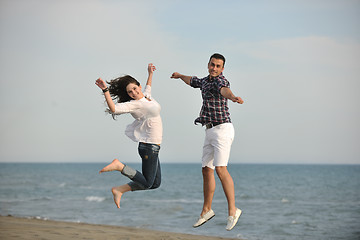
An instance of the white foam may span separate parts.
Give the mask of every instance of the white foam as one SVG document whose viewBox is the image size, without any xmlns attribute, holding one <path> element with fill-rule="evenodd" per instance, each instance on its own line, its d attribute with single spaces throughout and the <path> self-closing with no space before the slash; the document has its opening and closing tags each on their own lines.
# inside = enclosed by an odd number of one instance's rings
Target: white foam
<svg viewBox="0 0 360 240">
<path fill-rule="evenodd" d="M 151 199 L 147 201 L 151 202 L 155 202 L 172 203 L 201 203 L 204 201 L 197 199 Z M 215 202 L 214 200 L 213 202 Z"/>
<path fill-rule="evenodd" d="M 43 220 L 47 221 L 48 219 L 49 218 L 38 216 L 36 216 L 32 218 L 39 220 Z"/>
<path fill-rule="evenodd" d="M 89 196 L 85 198 L 87 201 L 92 202 L 103 202 L 105 199 L 105 197 L 91 196 Z"/>
<path fill-rule="evenodd" d="M 284 203 L 289 203 L 289 200 L 285 198 L 282 198 L 281 202 Z"/>
</svg>

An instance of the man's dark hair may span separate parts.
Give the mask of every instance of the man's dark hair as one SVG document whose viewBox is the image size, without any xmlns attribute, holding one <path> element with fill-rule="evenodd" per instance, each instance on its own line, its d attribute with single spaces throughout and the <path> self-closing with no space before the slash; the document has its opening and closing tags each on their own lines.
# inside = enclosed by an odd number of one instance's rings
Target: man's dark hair
<svg viewBox="0 0 360 240">
<path fill-rule="evenodd" d="M 225 57 L 222 55 L 218 53 L 215 53 L 210 57 L 209 62 L 210 62 L 212 58 L 223 60 L 223 68 L 225 65 Z"/>
</svg>

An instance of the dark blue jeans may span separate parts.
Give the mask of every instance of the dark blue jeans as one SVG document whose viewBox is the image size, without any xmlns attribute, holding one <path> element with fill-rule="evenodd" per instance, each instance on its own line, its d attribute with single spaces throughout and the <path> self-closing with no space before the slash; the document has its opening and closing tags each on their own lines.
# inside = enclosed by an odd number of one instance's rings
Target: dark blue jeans
<svg viewBox="0 0 360 240">
<path fill-rule="evenodd" d="M 124 167 L 122 174 L 126 176 L 132 180 L 132 181 L 128 183 L 132 190 L 133 191 L 141 190 L 154 189 L 159 187 L 161 183 L 161 171 L 159 159 L 158 155 L 159 155 L 160 146 L 155 144 L 151 144 L 139 142 L 138 151 L 142 159 L 142 173 L 126 165 Z"/>
</svg>

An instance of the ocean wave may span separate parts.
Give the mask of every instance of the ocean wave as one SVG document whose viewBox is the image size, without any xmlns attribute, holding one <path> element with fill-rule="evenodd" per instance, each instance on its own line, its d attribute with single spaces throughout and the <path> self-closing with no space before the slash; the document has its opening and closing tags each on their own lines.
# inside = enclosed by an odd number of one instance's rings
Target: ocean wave
<svg viewBox="0 0 360 240">
<path fill-rule="evenodd" d="M 34 218 L 33 216 L 33 219 L 42 220 L 46 220 L 44 221 L 50 220 L 48 218 L 39 216 L 35 216 Z"/>
<path fill-rule="evenodd" d="M 90 202 L 102 202 L 106 199 L 105 197 L 93 196 L 88 196 L 84 199 Z"/>
<path fill-rule="evenodd" d="M 49 197 L 44 196 L 44 197 L 27 198 L 13 198 L 3 199 L 5 198 L 0 199 L 0 203 L 19 203 L 26 202 L 43 201 L 51 201 L 52 199 L 53 198 Z"/>
<path fill-rule="evenodd" d="M 152 199 L 147 201 L 151 202 L 155 202 L 172 203 L 201 203 L 204 201 L 201 199 L 202 200 L 198 199 Z"/>
<path fill-rule="evenodd" d="M 241 193 L 240 198 L 245 200 L 246 199 L 251 199 L 251 196 L 246 194 L 242 194 Z"/>
<path fill-rule="evenodd" d="M 50 219 L 45 217 L 39 216 L 28 216 L 14 215 L 9 215 L 7 216 L 14 217 L 21 217 L 21 218 L 23 217 L 29 219 L 43 220 L 46 221 Z"/>
<path fill-rule="evenodd" d="M 26 200 L 26 199 L 23 201 L 45 201 L 43 200 L 47 201 L 51 201 L 53 199 L 51 197 L 43 196 L 44 197 L 33 198 Z"/>
</svg>

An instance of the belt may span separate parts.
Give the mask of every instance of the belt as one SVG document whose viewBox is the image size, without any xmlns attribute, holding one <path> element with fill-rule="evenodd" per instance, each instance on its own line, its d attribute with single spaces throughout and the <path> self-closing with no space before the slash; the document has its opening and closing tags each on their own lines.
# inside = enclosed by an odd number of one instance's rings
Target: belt
<svg viewBox="0 0 360 240">
<path fill-rule="evenodd" d="M 205 125 L 207 130 L 208 129 L 209 129 L 218 125 L 223 124 L 221 123 L 209 123 Z"/>
</svg>

